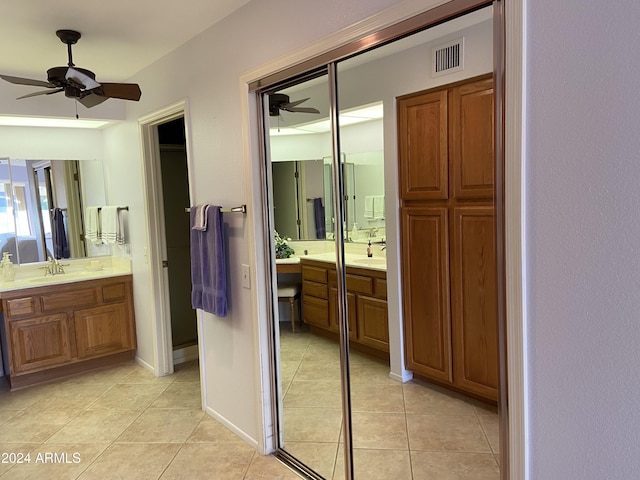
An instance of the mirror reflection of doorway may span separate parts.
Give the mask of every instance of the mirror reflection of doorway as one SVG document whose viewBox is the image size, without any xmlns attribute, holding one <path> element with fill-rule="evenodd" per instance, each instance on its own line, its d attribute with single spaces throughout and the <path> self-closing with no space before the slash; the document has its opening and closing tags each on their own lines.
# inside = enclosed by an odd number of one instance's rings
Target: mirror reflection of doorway
<svg viewBox="0 0 640 480">
<path fill-rule="evenodd" d="M 339 177 L 343 190 L 339 196 L 341 215 L 334 214 L 332 193 L 324 194 L 326 239 L 294 238 L 289 242 L 300 266 L 297 272 L 290 266 L 294 261 L 275 260 L 276 267 L 301 285 L 303 329 L 292 334 L 286 310 L 276 311 L 278 402 L 280 448 L 319 478 L 439 478 L 500 479 L 497 407 L 497 327 L 495 319 L 495 282 L 490 278 L 495 267 L 491 173 L 475 162 L 474 149 L 486 153 L 489 138 L 489 166 L 493 169 L 493 87 L 483 90 L 487 95 L 455 96 L 463 85 L 485 80 L 493 70 L 493 11 L 489 7 L 337 63 L 338 153 L 342 165 L 369 152 L 380 152 L 381 166 L 365 175 L 354 161 L 354 195 L 345 194 L 349 183 L 345 172 Z M 283 93 L 319 108 L 321 119 L 289 115 L 290 123 L 277 125 L 266 132 L 269 161 L 316 159 L 332 140 L 332 132 L 317 125 L 327 118 L 329 95 L 325 80 L 313 79 L 296 83 L 292 80 L 263 94 Z M 426 128 L 410 132 L 413 157 L 425 169 L 409 171 L 408 183 L 421 189 L 436 173 L 447 198 L 427 200 L 405 197 L 399 180 L 405 159 L 399 147 L 407 133 L 398 122 L 398 99 L 437 91 L 449 107 L 419 106 L 410 112 L 415 125 Z M 334 413 L 342 408 L 340 387 L 339 314 L 337 249 L 344 249 L 346 281 L 344 310 L 348 329 L 349 408 L 340 427 Z M 432 72 L 430 58 L 437 62 L 444 52 L 456 52 L 463 68 L 453 65 L 450 72 Z M 485 188 L 479 195 L 456 194 L 456 175 L 464 177 L 470 190 Z M 471 128 L 478 136 L 454 137 L 456 112 L 463 128 Z M 344 421 L 351 423 L 352 453 L 345 455 Z M 358 185 L 371 185 L 376 177 L 382 181 L 382 191 L 359 192 Z M 466 163 L 455 163 L 449 149 L 462 146 Z M 379 104 L 382 114 L 368 116 L 362 111 L 369 105 Z M 441 376 L 431 375 L 428 366 L 440 365 L 446 370 Z M 484 265 L 478 269 L 463 267 L 467 262 Z M 423 141 L 435 132 L 437 142 Z M 343 229 L 336 228 L 337 217 L 343 219 Z M 436 156 L 443 161 L 436 165 L 428 162 Z M 278 185 L 274 168 L 272 189 Z M 432 221 L 436 210 L 440 223 Z M 458 313 L 470 308 L 470 316 Z"/>
</svg>

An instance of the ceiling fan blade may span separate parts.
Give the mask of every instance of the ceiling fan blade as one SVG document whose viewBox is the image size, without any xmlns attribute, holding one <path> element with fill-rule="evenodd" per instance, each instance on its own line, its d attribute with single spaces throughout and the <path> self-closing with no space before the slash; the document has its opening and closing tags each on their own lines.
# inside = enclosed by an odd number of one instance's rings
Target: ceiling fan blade
<svg viewBox="0 0 640 480">
<path fill-rule="evenodd" d="M 74 82 L 83 87 L 87 90 L 91 90 L 100 87 L 101 84 L 97 82 L 89 76 L 71 67 L 70 66 L 65 75 L 65 79 Z"/>
<path fill-rule="evenodd" d="M 39 91 L 28 94 L 18 97 L 17 98 L 17 99 L 21 99 L 42 95 L 48 95 L 64 91 L 64 88 L 60 88 L 53 90 L 49 90 Z"/>
<path fill-rule="evenodd" d="M 282 107 L 282 109 L 293 113 L 304 113 L 319 114 L 320 112 L 316 108 L 308 107 L 300 107 L 286 108 Z"/>
<path fill-rule="evenodd" d="M 44 81 L 24 78 L 5 75 L 0 74 L 0 78 L 4 79 L 4 80 L 14 84 L 36 86 L 52 88 L 55 88 L 55 85 L 49 83 Z"/>
<path fill-rule="evenodd" d="M 77 99 L 81 104 L 87 108 L 90 108 L 99 104 L 107 100 L 109 98 L 95 93 L 91 93 L 89 94 Z"/>
<path fill-rule="evenodd" d="M 141 90 L 138 84 L 120 83 L 102 83 L 100 87 L 96 89 L 95 93 L 111 98 L 116 98 L 120 99 L 138 101 L 141 96 Z"/>
<path fill-rule="evenodd" d="M 303 99 L 292 102 L 287 103 L 283 105 L 284 108 L 288 108 L 295 107 L 300 104 L 305 102 L 311 98 L 306 98 L 304 99 Z"/>
</svg>

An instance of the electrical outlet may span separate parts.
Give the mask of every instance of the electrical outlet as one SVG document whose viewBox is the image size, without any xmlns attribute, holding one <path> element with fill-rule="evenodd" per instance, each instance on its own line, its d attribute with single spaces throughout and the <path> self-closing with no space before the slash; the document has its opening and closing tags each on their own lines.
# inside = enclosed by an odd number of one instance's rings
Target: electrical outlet
<svg viewBox="0 0 640 480">
<path fill-rule="evenodd" d="M 242 285 L 243 287 L 249 289 L 251 288 L 250 281 L 250 269 L 249 265 L 245 264 L 241 264 Z"/>
</svg>

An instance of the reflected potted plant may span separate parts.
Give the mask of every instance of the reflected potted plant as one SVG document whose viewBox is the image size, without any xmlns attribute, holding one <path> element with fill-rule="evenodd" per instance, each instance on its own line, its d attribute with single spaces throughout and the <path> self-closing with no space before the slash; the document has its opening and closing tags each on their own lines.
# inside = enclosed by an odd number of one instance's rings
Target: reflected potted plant
<svg viewBox="0 0 640 480">
<path fill-rule="evenodd" d="M 286 242 L 291 240 L 291 238 L 284 238 L 280 236 L 278 232 L 274 229 L 275 247 L 276 259 L 282 259 L 291 257 L 295 252 L 290 245 Z"/>
</svg>

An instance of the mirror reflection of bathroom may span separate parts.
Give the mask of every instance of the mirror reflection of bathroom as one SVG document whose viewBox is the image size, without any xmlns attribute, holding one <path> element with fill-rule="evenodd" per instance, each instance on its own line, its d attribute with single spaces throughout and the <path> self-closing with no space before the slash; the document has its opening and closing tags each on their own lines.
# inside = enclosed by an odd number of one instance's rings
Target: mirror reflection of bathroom
<svg viewBox="0 0 640 480">
<path fill-rule="evenodd" d="M 342 242 L 345 258 L 350 398 L 350 417 L 355 478 L 469 478 L 496 479 L 500 478 L 497 409 L 497 335 L 493 211 L 493 43 L 492 7 L 488 7 L 336 63 L 340 167 L 342 171 L 344 224 Z M 276 249 L 278 300 L 276 349 L 279 387 L 280 447 L 324 478 L 345 479 L 345 441 L 341 407 L 338 308 L 332 149 L 326 78 L 293 83 L 276 92 L 319 110 L 319 114 L 285 112 L 271 118 L 267 142 L 271 164 L 274 229 L 279 233 Z M 440 73 L 430 64 L 437 52 L 457 52 L 464 60 Z"/>
<path fill-rule="evenodd" d="M 99 196 L 104 202 L 104 189 L 101 162 L 96 160 L 79 161 L 75 160 L 30 160 L 12 159 L 0 159 L 0 254 L 9 253 L 14 264 L 24 264 L 45 261 L 49 258 L 65 259 L 70 258 L 81 258 L 87 256 L 87 247 L 84 236 L 83 219 L 83 206 L 86 201 L 85 176 L 89 184 L 89 195 L 93 197 Z"/>
</svg>

